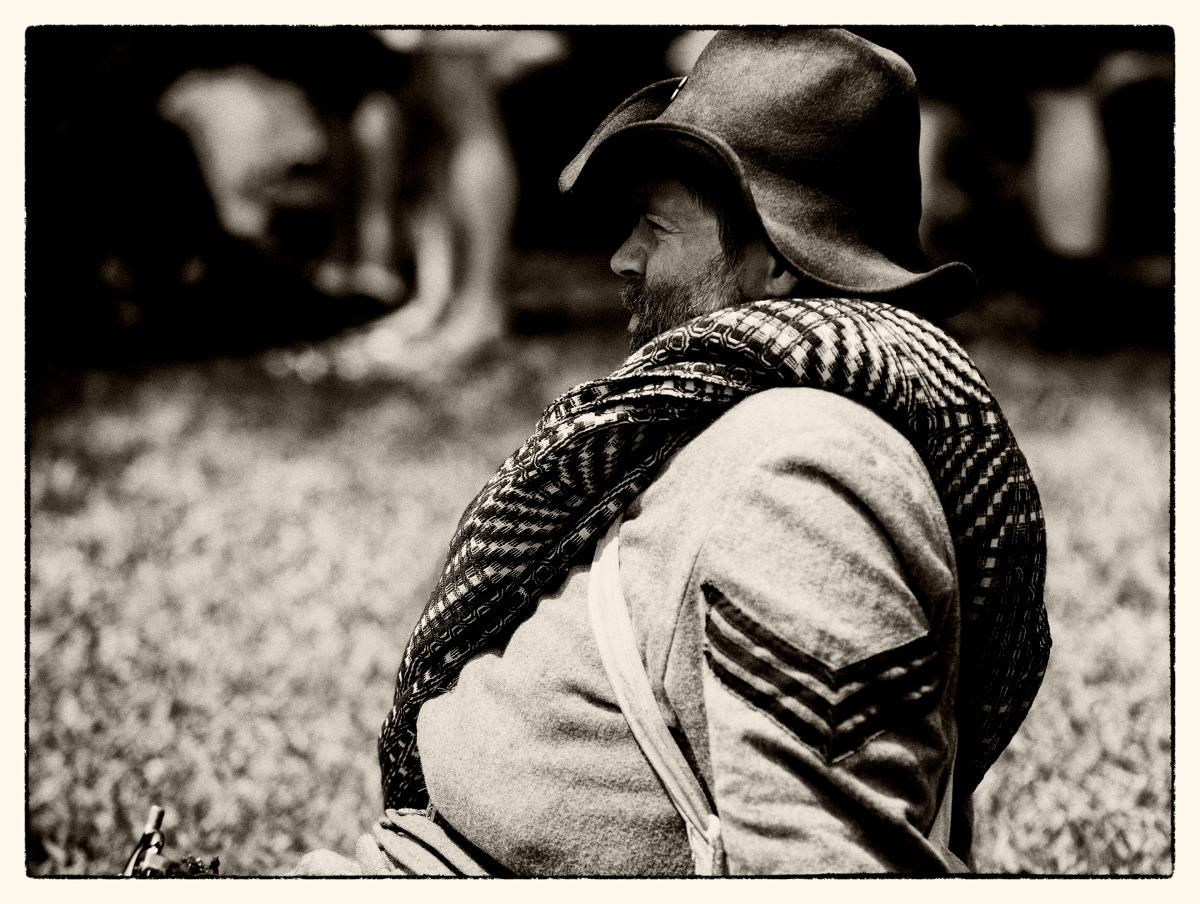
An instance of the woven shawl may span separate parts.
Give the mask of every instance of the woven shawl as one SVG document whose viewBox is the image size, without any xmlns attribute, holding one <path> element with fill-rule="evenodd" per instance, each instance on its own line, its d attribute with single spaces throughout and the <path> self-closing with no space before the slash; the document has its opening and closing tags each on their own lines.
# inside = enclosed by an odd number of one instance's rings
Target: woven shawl
<svg viewBox="0 0 1200 904">
<path fill-rule="evenodd" d="M 452 687 L 463 664 L 485 649 L 501 644 L 621 511 L 648 486 L 670 456 L 739 400 L 770 387 L 803 386 L 834 392 L 867 406 L 909 439 L 927 466 L 946 516 L 955 549 L 962 611 L 961 660 L 957 702 L 959 737 L 956 784 L 968 794 L 1008 743 L 1033 702 L 1047 664 L 1050 640 L 1042 596 L 1045 570 L 1044 524 L 1038 494 L 1027 465 L 987 384 L 961 347 L 916 314 L 876 302 L 845 299 L 768 300 L 713 313 L 662 335 L 633 355 L 608 378 L 581 384 L 548 406 L 530 438 L 506 460 L 466 509 L 456 530 L 441 577 L 408 643 L 379 741 L 385 807 L 425 806 L 427 795 L 416 746 L 416 717 L 421 704 Z"/>
</svg>

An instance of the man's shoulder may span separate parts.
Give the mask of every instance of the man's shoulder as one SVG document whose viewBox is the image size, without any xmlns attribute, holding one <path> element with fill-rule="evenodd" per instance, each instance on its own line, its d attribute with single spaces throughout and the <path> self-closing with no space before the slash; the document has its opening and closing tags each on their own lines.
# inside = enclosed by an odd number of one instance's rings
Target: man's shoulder
<svg viewBox="0 0 1200 904">
<path fill-rule="evenodd" d="M 932 642 L 956 593 L 955 561 L 946 519 L 929 473 L 914 446 L 875 412 L 842 396 L 819 390 L 791 388 L 766 392 L 743 401 L 712 426 L 717 436 L 739 449 L 740 460 L 723 457 L 728 483 L 718 518 L 712 519 L 693 572 L 710 605 L 723 613 L 724 623 L 767 627 L 761 632 L 747 626 L 740 639 L 752 645 L 766 633 L 786 639 L 780 649 L 795 647 L 835 669 L 911 644 Z M 716 623 L 706 620 L 710 636 Z"/>
<path fill-rule="evenodd" d="M 865 459 L 873 463 L 874 469 L 888 470 L 890 465 L 907 473 L 925 473 L 923 462 L 910 442 L 897 430 L 871 409 L 836 393 L 808 387 L 780 387 L 756 393 L 734 405 L 693 440 L 691 455 L 704 456 L 717 455 L 745 465 L 764 464 L 770 467 L 772 459 L 781 457 L 791 460 L 799 456 L 808 464 L 819 468 L 829 465 L 839 469 L 856 460 Z"/>
<path fill-rule="evenodd" d="M 952 584 L 953 549 L 944 512 L 925 462 L 911 443 L 874 411 L 842 396 L 810 388 L 778 388 L 755 394 L 735 405 L 681 451 L 664 473 L 662 483 L 646 500 L 683 536 L 703 535 L 711 554 L 760 563 L 762 574 L 773 573 L 784 586 L 809 569 L 808 560 L 787 564 L 802 553 L 794 538 L 801 535 L 828 549 L 854 550 L 853 558 L 879 545 L 880 554 L 899 555 L 917 582 L 940 595 Z M 834 584 L 841 580 L 839 567 L 828 571 Z"/>
</svg>

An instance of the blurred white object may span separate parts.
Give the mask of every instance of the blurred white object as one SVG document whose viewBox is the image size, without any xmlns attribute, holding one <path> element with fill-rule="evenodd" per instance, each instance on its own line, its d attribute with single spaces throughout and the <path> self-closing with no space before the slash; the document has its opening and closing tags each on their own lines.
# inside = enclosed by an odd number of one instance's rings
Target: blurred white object
<svg viewBox="0 0 1200 904">
<path fill-rule="evenodd" d="M 485 60 L 488 75 L 501 84 L 511 83 L 527 73 L 566 58 L 568 47 L 566 38 L 554 30 L 449 29 L 443 30 L 404 29 L 380 29 L 375 32 L 387 48 L 403 53 L 430 52 L 434 53 L 475 55 Z"/>
<path fill-rule="evenodd" d="M 673 74 L 682 75 L 690 72 L 700 54 L 717 32 L 713 30 L 688 30 L 673 40 L 666 52 L 666 63 L 668 68 Z"/>
<path fill-rule="evenodd" d="M 1149 80 L 1159 79 L 1172 80 L 1174 73 L 1174 60 L 1172 55 L 1168 53 L 1129 50 L 1110 54 L 1106 56 L 1098 67 L 1092 82 L 1098 92 L 1103 96 L 1130 85 Z"/>
<path fill-rule="evenodd" d="M 1033 94 L 1034 133 L 1030 167 L 1033 192 L 1031 208 L 1046 247 L 1052 252 L 1067 258 L 1083 258 L 1095 256 L 1100 252 L 1105 236 L 1108 193 L 1108 158 L 1099 107 L 1092 90 L 1081 88 L 1065 90 L 1044 90 Z"/>
<path fill-rule="evenodd" d="M 159 103 L 160 115 L 185 130 L 197 152 L 203 176 L 213 197 L 222 226 L 230 235 L 264 247 L 270 244 L 269 230 L 272 208 L 280 204 L 301 207 L 317 203 L 320 187 L 315 181 L 295 176 L 295 168 L 317 166 L 329 153 L 328 139 L 316 112 L 299 86 L 268 76 L 248 64 L 215 70 L 193 70 L 182 76 L 165 91 Z"/>
</svg>

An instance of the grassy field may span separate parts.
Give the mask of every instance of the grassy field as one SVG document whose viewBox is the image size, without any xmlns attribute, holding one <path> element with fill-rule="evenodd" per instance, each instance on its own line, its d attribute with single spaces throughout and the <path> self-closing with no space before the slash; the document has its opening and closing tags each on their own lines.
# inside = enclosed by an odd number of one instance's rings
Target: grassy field
<svg viewBox="0 0 1200 904">
<path fill-rule="evenodd" d="M 28 803 L 29 872 L 36 874 L 111 874 L 120 867 L 151 802 L 166 807 L 170 851 L 221 856 L 223 874 L 285 873 L 309 848 L 330 847 L 347 853 L 380 809 L 375 734 L 390 703 L 395 668 L 460 510 L 503 457 L 524 438 L 544 403 L 570 385 L 607 372 L 622 357 L 624 340 L 615 324 L 597 319 L 588 328 L 516 338 L 468 372 L 419 382 L 278 373 L 271 355 L 62 376 L 47 386 L 30 423 L 31 548 Z M 1044 353 L 1013 343 L 974 341 L 970 346 L 1007 410 L 1041 488 L 1050 532 L 1048 600 L 1056 646 L 1043 690 L 1028 721 L 976 796 L 979 865 L 986 871 L 1046 873 L 1164 873 L 1170 870 L 1169 484 L 1169 361 L 1164 354 L 1125 352 L 1086 357 Z"/>
</svg>

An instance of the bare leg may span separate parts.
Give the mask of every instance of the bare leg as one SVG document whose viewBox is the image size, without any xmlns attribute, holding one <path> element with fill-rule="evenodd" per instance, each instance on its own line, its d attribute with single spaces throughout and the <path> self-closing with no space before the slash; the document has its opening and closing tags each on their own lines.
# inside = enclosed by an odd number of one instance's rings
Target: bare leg
<svg viewBox="0 0 1200 904">
<path fill-rule="evenodd" d="M 445 161 L 428 160 L 435 189 L 407 219 L 415 266 L 415 289 L 407 305 L 376 322 L 338 355 L 338 370 L 349 377 L 365 372 L 433 375 L 495 343 L 508 329 L 501 291 L 516 200 L 516 171 L 504 131 L 485 57 L 478 53 L 432 54 L 420 61 L 446 136 Z"/>
<path fill-rule="evenodd" d="M 478 124 L 455 145 L 449 177 L 457 222 L 461 228 L 466 255 L 465 268 L 455 319 L 466 325 L 474 324 L 479 342 L 487 342 L 505 332 L 506 327 L 501 288 L 508 257 L 511 228 L 516 199 L 515 168 L 509 149 L 498 122 L 485 121 Z"/>
<path fill-rule="evenodd" d="M 446 200 L 439 197 L 425 204 L 409 218 L 410 241 L 415 261 L 415 292 L 403 309 L 388 318 L 389 327 L 398 335 L 416 339 L 429 334 L 444 319 L 452 299 L 455 263 L 453 226 L 447 210 L 436 202 Z"/>
<path fill-rule="evenodd" d="M 450 142 L 447 180 L 461 262 L 461 278 L 440 337 L 449 354 L 464 355 L 494 342 L 508 329 L 501 288 L 507 263 L 517 194 L 515 167 L 499 113 L 495 86 L 485 53 L 445 53 L 428 61 Z"/>
<path fill-rule="evenodd" d="M 360 160 L 361 176 L 358 185 L 358 213 L 356 227 L 358 254 L 352 273 L 352 288 L 361 294 L 395 305 L 402 300 L 406 286 L 397 271 L 397 221 L 396 210 L 403 143 L 403 118 L 396 98 L 377 90 L 364 98 L 352 118 L 351 131 Z"/>
</svg>

